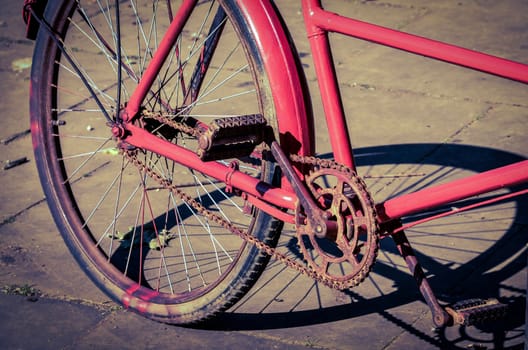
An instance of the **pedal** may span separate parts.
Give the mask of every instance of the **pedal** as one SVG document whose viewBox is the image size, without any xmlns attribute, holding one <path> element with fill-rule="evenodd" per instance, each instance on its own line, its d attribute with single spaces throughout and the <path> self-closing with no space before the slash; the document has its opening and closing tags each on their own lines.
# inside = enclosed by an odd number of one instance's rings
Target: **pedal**
<svg viewBox="0 0 528 350">
<path fill-rule="evenodd" d="M 447 313 L 452 316 L 455 324 L 466 325 L 466 326 L 484 322 L 487 321 L 497 320 L 505 317 L 507 312 L 508 306 L 499 302 L 497 299 L 492 298 L 490 299 L 471 299 L 458 302 L 446 308 Z"/>
<path fill-rule="evenodd" d="M 270 134 L 270 129 L 264 117 L 259 114 L 253 114 L 228 117 L 216 119 L 209 125 L 207 130 L 200 136 L 197 153 L 200 158 L 205 161 L 218 160 L 230 158 L 237 158 L 250 155 L 256 146 L 265 141 Z"/>
</svg>

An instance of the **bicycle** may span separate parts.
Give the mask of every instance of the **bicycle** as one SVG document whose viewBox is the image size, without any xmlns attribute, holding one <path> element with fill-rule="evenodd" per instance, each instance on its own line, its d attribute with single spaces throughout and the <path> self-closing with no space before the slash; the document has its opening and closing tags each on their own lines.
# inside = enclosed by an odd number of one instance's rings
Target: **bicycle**
<svg viewBox="0 0 528 350">
<path fill-rule="evenodd" d="M 363 179 L 358 175 L 327 34 L 335 32 L 528 84 L 527 65 L 348 18 L 324 10 L 319 0 L 302 0 L 303 15 L 321 93 L 334 160 L 315 157 L 314 128 L 307 88 L 298 55 L 279 13 L 272 2 L 234 0 L 208 1 L 186 0 L 176 6 L 169 2 L 116 3 L 32 0 L 24 6 L 30 37 L 38 32 L 31 76 L 31 129 L 38 171 L 51 212 L 67 245 L 83 269 L 98 286 L 124 306 L 157 321 L 179 324 L 198 323 L 228 309 L 243 297 L 260 276 L 271 257 L 331 288 L 344 289 L 361 284 L 373 267 L 381 239 L 392 236 L 432 312 L 434 325 L 471 324 L 503 315 L 506 307 L 495 300 L 472 300 L 442 307 L 433 292 L 403 231 L 417 224 L 527 194 L 528 160 L 522 161 L 375 203 Z M 284 223 L 295 225 L 297 242 L 306 264 L 299 263 L 274 249 Z M 500 189 L 520 185 L 525 187 L 437 214 L 430 210 Z M 425 212 L 421 220 L 402 224 L 402 217 Z"/>
</svg>

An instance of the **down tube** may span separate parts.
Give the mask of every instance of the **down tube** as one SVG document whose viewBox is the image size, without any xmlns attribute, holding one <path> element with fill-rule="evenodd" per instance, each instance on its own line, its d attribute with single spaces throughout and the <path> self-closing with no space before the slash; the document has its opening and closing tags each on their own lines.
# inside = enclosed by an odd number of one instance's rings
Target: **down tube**
<svg viewBox="0 0 528 350">
<path fill-rule="evenodd" d="M 502 188 L 509 187 L 528 182 L 528 160 L 509 165 L 457 180 L 441 185 L 433 186 L 419 191 L 396 197 L 378 205 L 377 210 L 381 221 L 385 222 L 405 216 L 447 204 L 459 200 L 493 191 Z"/>
</svg>

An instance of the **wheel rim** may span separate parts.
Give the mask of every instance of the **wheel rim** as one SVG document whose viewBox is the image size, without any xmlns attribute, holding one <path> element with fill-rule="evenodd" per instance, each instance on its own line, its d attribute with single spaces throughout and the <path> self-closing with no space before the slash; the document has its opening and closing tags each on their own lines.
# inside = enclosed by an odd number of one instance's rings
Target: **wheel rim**
<svg viewBox="0 0 528 350">
<path fill-rule="evenodd" d="M 78 83 L 78 76 L 64 58 L 56 66 L 60 75 L 49 97 L 53 106 L 46 128 L 47 160 L 55 193 L 75 239 L 96 266 L 104 266 L 104 273 L 124 290 L 134 290 L 135 296 L 148 295 L 151 302 L 181 302 L 196 298 L 210 291 L 232 271 L 246 245 L 223 228 L 203 218 L 192 208 L 149 178 L 120 154 L 95 102 L 96 97 L 102 101 L 110 115 L 115 115 L 115 61 L 111 56 L 107 31 L 112 22 L 104 15 L 114 10 L 106 8 L 84 9 L 73 11 L 65 46 L 96 92 L 97 97 L 87 95 L 86 88 Z M 208 117 L 239 114 L 244 105 L 249 114 L 262 111 L 258 88 L 253 82 L 254 76 L 243 47 L 239 44 L 226 45 L 237 37 L 229 22 L 225 27 L 217 51 L 197 97 L 189 102 L 187 85 L 200 57 L 200 44 L 210 33 L 216 7 L 206 4 L 197 8 L 162 71 L 144 106 L 149 111 L 184 120 L 192 118 L 207 123 Z M 226 192 L 223 185 L 155 154 L 140 152 L 140 159 L 178 187 L 188 190 L 201 204 L 244 229 L 251 230 L 254 225 L 254 218 L 243 213 L 244 202 Z M 134 42 L 123 30 L 124 80 L 122 86 L 122 101 L 126 101 L 143 71 L 170 17 L 170 10 L 155 2 L 150 10 L 123 6 L 121 12 L 128 10 L 134 27 L 139 27 L 132 36 L 141 44 L 152 47 L 142 56 L 131 54 L 126 43 Z M 152 130 L 159 136 L 190 149 L 195 149 L 195 139 L 159 126 Z M 243 170 L 257 177 L 263 172 L 258 163 L 242 163 Z M 84 37 L 87 44 L 83 48 L 69 45 Z M 148 21 L 140 17 L 144 10 L 151 14 Z M 97 25 L 104 23 L 103 29 L 93 30 L 90 23 Z M 205 21 L 192 22 L 193 17 L 205 18 Z M 166 21 L 162 23 L 157 16 L 164 14 Z M 151 22 L 149 27 L 140 24 Z M 157 292 L 153 299 L 152 290 Z"/>
</svg>

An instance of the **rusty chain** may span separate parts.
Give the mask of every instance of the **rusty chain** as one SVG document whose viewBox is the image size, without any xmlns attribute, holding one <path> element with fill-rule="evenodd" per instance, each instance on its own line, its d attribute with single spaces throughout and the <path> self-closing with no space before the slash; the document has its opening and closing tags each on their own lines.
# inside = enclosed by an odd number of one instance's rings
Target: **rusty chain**
<svg viewBox="0 0 528 350">
<path fill-rule="evenodd" d="M 188 125 L 182 122 L 178 122 L 175 120 L 163 115 L 146 111 L 142 111 L 142 118 L 153 119 L 174 129 L 184 133 L 191 136 L 198 138 L 203 132 L 198 129 Z"/>
<path fill-rule="evenodd" d="M 343 281 L 331 278 L 331 276 L 321 273 L 286 256 L 256 237 L 241 229 L 235 226 L 225 219 L 209 210 L 195 199 L 181 190 L 175 185 L 157 173 L 137 157 L 138 150 L 123 150 L 124 154 L 129 161 L 147 175 L 177 196 L 183 201 L 193 208 L 197 213 L 221 226 L 253 246 L 269 255 L 276 260 L 297 271 L 301 274 L 309 277 L 333 289 L 342 290 L 350 288 L 355 286 L 362 282 L 370 271 L 371 266 L 367 266 L 356 274 L 353 278 Z M 297 163 L 315 167 L 337 169 L 354 178 L 358 182 L 363 185 L 363 181 L 357 176 L 353 170 L 343 165 L 333 161 L 310 156 L 290 155 L 291 161 Z M 146 118 L 152 118 L 179 131 L 192 136 L 198 137 L 202 132 L 181 122 L 178 122 L 162 115 L 149 113 L 142 116 Z M 366 196 L 370 199 L 370 196 L 366 192 Z"/>
</svg>

